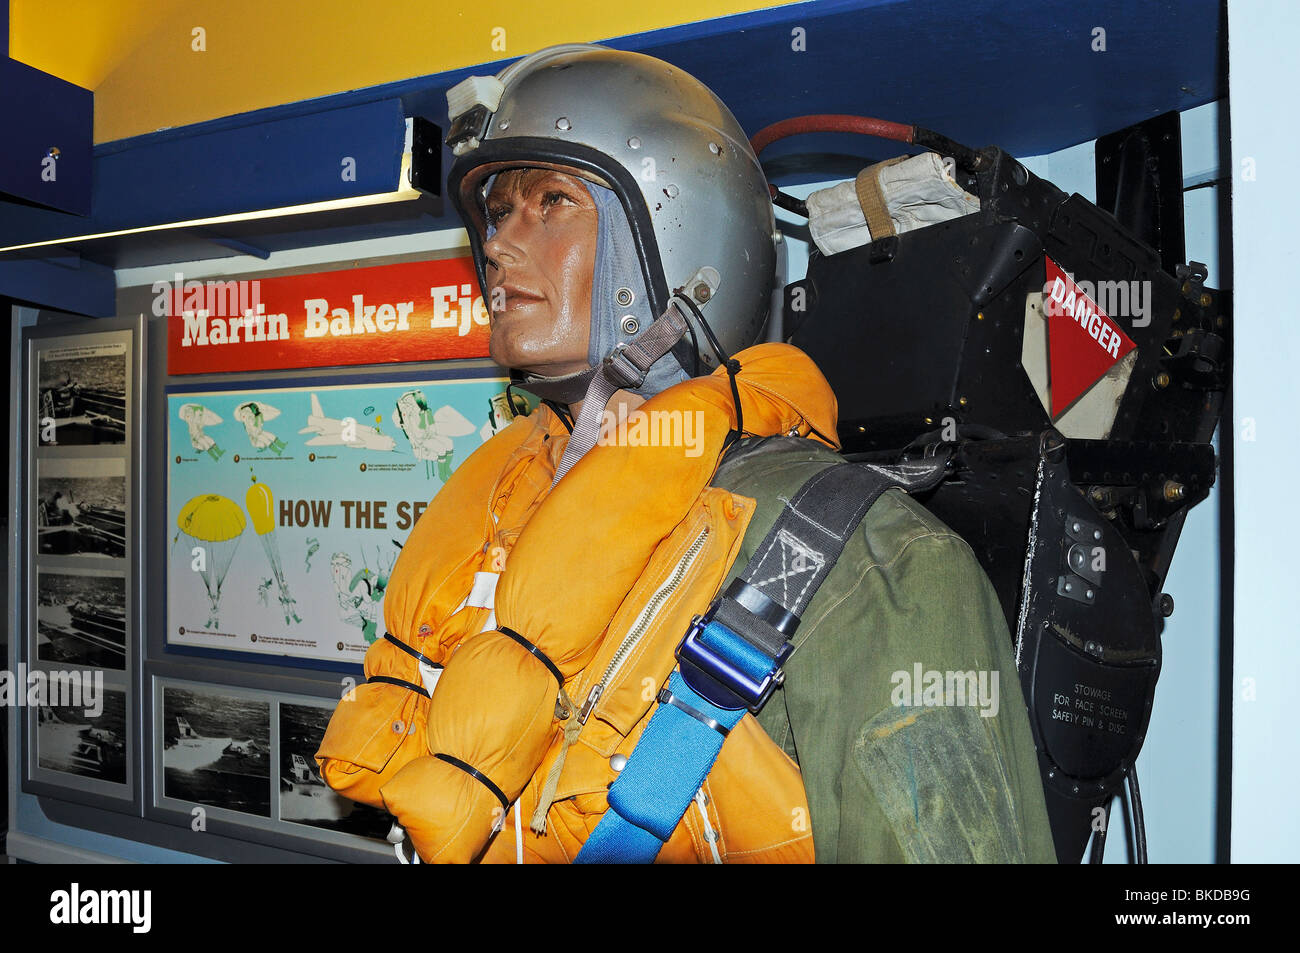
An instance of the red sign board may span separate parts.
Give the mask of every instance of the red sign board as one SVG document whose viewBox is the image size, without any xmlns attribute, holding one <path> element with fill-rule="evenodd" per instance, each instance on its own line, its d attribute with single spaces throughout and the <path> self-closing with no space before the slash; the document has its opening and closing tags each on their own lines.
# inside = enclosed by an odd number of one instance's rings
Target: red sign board
<svg viewBox="0 0 1300 953">
<path fill-rule="evenodd" d="M 1051 414 L 1054 421 L 1136 345 L 1076 282 L 1049 257 L 1045 256 L 1046 278 L 1044 305 L 1049 321 L 1048 331 L 1050 368 Z"/>
<path fill-rule="evenodd" d="M 154 314 L 168 317 L 168 373 L 181 374 L 336 366 L 484 357 L 488 355 L 489 319 L 470 257 L 248 280 L 185 280 L 179 273 L 173 282 L 155 282 Z"/>
</svg>

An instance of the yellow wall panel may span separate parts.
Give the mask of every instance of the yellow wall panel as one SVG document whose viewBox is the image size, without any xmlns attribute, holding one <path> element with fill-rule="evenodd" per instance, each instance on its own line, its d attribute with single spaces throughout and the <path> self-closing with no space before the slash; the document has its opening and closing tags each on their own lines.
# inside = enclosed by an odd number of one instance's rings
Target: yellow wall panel
<svg viewBox="0 0 1300 953">
<path fill-rule="evenodd" d="M 102 142 L 262 108 L 517 56 L 557 43 L 593 41 L 781 5 L 743 0 L 668 0 L 624 5 L 575 1 L 526 4 L 511 0 L 451 4 L 424 0 L 111 0 L 15 0 L 11 5 L 11 56 L 96 92 L 94 140 Z"/>
</svg>

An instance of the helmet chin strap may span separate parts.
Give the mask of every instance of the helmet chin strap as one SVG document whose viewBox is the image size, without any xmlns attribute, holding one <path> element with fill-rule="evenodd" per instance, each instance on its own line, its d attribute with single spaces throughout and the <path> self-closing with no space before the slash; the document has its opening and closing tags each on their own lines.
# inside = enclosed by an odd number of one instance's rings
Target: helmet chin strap
<svg viewBox="0 0 1300 953">
<path fill-rule="evenodd" d="M 596 366 L 587 368 L 574 374 L 552 377 L 528 374 L 521 375 L 517 382 L 519 386 L 545 400 L 567 405 L 583 400 L 588 393 L 591 382 L 600 367 Z"/>
<path fill-rule="evenodd" d="M 688 321 L 673 298 L 665 312 L 653 321 L 645 331 L 629 344 L 620 344 L 598 365 L 578 374 L 557 378 L 527 378 L 521 385 L 548 399 L 572 403 L 577 396 L 574 392 L 585 380 L 586 386 L 581 398 L 583 402 L 552 483 L 552 488 L 584 454 L 597 444 L 600 436 L 605 409 L 613 394 L 620 389 L 640 387 L 653 364 L 669 352 L 688 330 Z M 543 382 L 543 386 L 560 396 L 552 397 L 536 388 L 535 379 Z"/>
</svg>

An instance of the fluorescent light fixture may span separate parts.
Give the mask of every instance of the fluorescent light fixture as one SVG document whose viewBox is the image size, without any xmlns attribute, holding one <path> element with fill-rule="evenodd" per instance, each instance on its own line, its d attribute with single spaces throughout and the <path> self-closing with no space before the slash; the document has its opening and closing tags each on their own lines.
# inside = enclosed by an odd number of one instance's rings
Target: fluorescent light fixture
<svg viewBox="0 0 1300 953">
<path fill-rule="evenodd" d="M 413 121 L 407 117 L 401 169 L 399 173 L 399 188 L 394 191 L 318 202 L 197 219 L 143 226 L 99 233 L 85 234 L 1 247 L 0 253 L 61 245 L 80 242 L 167 230 L 255 220 L 409 201 L 419 198 L 422 193 L 410 184 L 412 161 Z"/>
</svg>

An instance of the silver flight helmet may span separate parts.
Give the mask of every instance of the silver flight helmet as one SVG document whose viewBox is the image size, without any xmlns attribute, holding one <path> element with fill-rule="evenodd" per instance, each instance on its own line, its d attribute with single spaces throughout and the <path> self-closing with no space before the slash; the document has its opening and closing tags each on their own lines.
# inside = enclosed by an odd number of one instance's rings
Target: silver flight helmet
<svg viewBox="0 0 1300 953">
<path fill-rule="evenodd" d="M 765 177 L 743 131 L 730 111 L 709 89 L 682 69 L 650 56 L 584 43 L 547 48 L 518 60 L 494 76 L 472 76 L 448 91 L 450 130 L 446 141 L 456 156 L 448 176 L 448 195 L 467 227 L 480 285 L 487 292 L 484 244 L 489 233 L 485 218 L 485 195 L 494 174 L 518 167 L 555 168 L 585 179 L 595 197 L 616 196 L 623 214 L 607 216 L 631 233 L 620 238 L 639 262 L 637 288 L 613 287 L 620 282 L 593 282 L 592 350 L 627 346 L 668 308 L 670 297 L 680 289 L 698 308 L 708 327 L 688 314 L 693 330 L 656 362 L 651 373 L 671 368 L 673 382 L 697 372 L 708 373 L 720 363 L 707 338 L 711 331 L 727 356 L 758 342 L 766 321 L 775 277 L 775 221 Z M 582 398 L 593 369 L 564 378 L 522 377 L 523 385 L 547 398 L 567 403 Z M 615 313 L 613 330 L 597 328 L 600 313 Z M 599 364 L 607 353 L 590 353 L 589 364 Z"/>
</svg>

